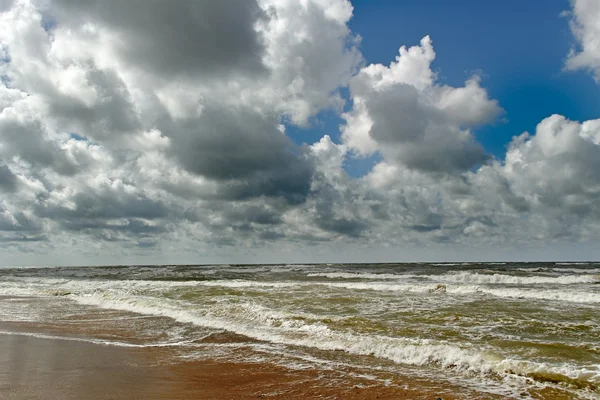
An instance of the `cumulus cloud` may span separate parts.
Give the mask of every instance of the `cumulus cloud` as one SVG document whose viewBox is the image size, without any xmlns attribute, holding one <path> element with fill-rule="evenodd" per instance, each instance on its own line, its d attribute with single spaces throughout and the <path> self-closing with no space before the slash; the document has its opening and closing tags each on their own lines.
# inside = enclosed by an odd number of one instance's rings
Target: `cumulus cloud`
<svg viewBox="0 0 600 400">
<path fill-rule="evenodd" d="M 572 50 L 567 59 L 566 67 L 569 69 L 586 69 L 592 72 L 596 81 L 600 81 L 600 25 L 598 22 L 600 19 L 600 4 L 594 0 L 572 0 L 572 4 L 573 8 L 570 14 L 571 20 L 571 29 L 577 41 L 577 47 Z"/>
<path fill-rule="evenodd" d="M 11 210 L 23 207 L 34 220 L 44 221 L 56 234 L 71 233 L 147 246 L 140 238 L 183 234 L 224 242 L 226 224 L 253 228 L 246 231 L 274 239 L 282 233 L 259 230 L 288 210 L 305 202 L 310 191 L 315 168 L 309 149 L 297 146 L 280 129 L 284 121 L 303 125 L 324 108 L 340 108 L 343 102 L 339 92 L 362 62 L 357 40 L 347 27 L 353 8 L 347 0 L 294 2 L 244 1 L 113 2 L 104 4 L 56 0 L 45 2 L 26 1 L 3 2 L 0 17 L 1 64 L 0 113 L 0 177 L 6 203 L 3 208 L 17 227 L 19 220 Z M 8 230 L 7 222 L 0 229 Z"/>
<path fill-rule="evenodd" d="M 8 166 L 4 164 L 0 164 L 0 186 L 6 191 L 12 191 L 16 190 L 18 181 L 17 178 Z"/>
<path fill-rule="evenodd" d="M 231 73 L 240 72 L 251 76 L 264 70 L 262 59 L 264 45 L 255 28 L 257 22 L 267 17 L 255 0 L 195 1 L 166 2 L 159 0 L 111 1 L 100 3 L 94 1 L 54 0 L 44 12 L 61 26 L 77 31 L 89 29 L 96 30 L 110 40 L 120 39 L 109 51 L 123 64 L 160 77 L 171 77 L 201 75 L 210 78 L 223 79 Z"/>
<path fill-rule="evenodd" d="M 525 134 L 514 139 L 509 148 L 502 171 L 503 175 L 510 181 L 516 194 L 528 200 L 533 208 L 552 208 L 554 212 L 576 217 L 597 219 L 600 215 L 599 197 L 600 193 L 600 120 L 592 120 L 581 123 L 570 121 L 559 115 L 553 115 L 540 122 L 533 137 Z"/>
<path fill-rule="evenodd" d="M 244 249 L 275 249 L 288 252 L 324 243 L 328 245 L 389 246 L 446 243 L 480 246 L 504 243 L 548 243 L 554 240 L 588 240 L 600 233 L 600 163 L 600 121 L 577 122 L 553 115 L 541 122 L 533 134 L 517 134 L 502 160 L 488 155 L 472 133 L 477 127 L 494 121 L 504 112 L 476 74 L 457 87 L 441 83 L 431 66 L 436 56 L 431 38 L 425 36 L 417 46 L 401 47 L 395 60 L 388 65 L 365 63 L 359 50 L 360 38 L 347 27 L 354 10 L 348 0 L 111 1 L 107 2 L 60 0 L 0 0 L 0 246 L 18 254 L 34 251 L 43 254 L 76 251 L 93 258 L 110 252 L 116 256 L 178 254 L 187 249 L 207 254 L 222 249 L 227 254 Z M 341 140 L 336 142 L 337 132 L 325 132 L 317 142 L 300 147 L 286 135 L 286 126 L 309 126 L 325 109 L 342 115 Z M 572 67 L 596 68 L 590 60 L 597 33 L 587 18 L 592 2 L 574 2 L 574 31 L 583 48 L 569 59 Z M 346 165 L 350 159 L 376 154 L 380 161 L 360 179 L 348 175 Z"/>
<path fill-rule="evenodd" d="M 389 163 L 403 165 L 416 170 L 436 172 L 463 172 L 487 159 L 484 148 L 475 141 L 469 128 L 494 120 L 502 111 L 497 102 L 490 99 L 480 84 L 479 77 L 475 76 L 468 80 L 463 87 L 456 88 L 436 83 L 436 75 L 431 69 L 431 63 L 436 57 L 430 37 L 424 37 L 419 46 L 400 47 L 400 53 L 389 67 L 379 64 L 372 64 L 362 69 L 351 81 L 351 89 L 354 108 L 344 115 L 346 123 L 342 130 L 345 143 L 359 154 L 368 154 L 379 151 Z"/>
</svg>

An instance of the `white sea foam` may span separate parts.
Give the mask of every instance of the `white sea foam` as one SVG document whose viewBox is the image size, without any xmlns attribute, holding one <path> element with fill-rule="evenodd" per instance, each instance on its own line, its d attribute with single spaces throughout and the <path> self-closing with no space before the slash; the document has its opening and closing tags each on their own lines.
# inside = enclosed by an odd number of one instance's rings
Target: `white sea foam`
<svg viewBox="0 0 600 400">
<path fill-rule="evenodd" d="M 556 262 L 555 265 L 588 265 L 591 263 L 587 262 Z"/>
<path fill-rule="evenodd" d="M 325 285 L 330 287 L 360 290 L 367 290 L 397 292 L 426 293 L 441 294 L 441 293 L 462 295 L 483 294 L 504 298 L 548 300 L 583 303 L 600 303 L 600 293 L 568 290 L 563 291 L 555 290 L 528 289 L 510 288 L 493 288 L 476 285 L 413 284 L 393 284 L 385 282 L 333 282 L 329 283 L 317 283 L 320 285 Z"/>
<path fill-rule="evenodd" d="M 458 372 L 481 374 L 494 373 L 504 375 L 557 374 L 571 378 L 600 384 L 600 369 L 561 365 L 554 365 L 522 360 L 504 358 L 499 354 L 470 347 L 466 348 L 455 344 L 424 339 L 397 338 L 378 335 L 367 336 L 353 333 L 334 331 L 319 323 L 307 323 L 297 319 L 291 320 L 289 315 L 250 303 L 244 304 L 236 310 L 231 308 L 228 313 L 209 313 L 203 314 L 194 308 L 175 301 L 137 296 L 101 296 L 95 295 L 74 298 L 77 302 L 108 308 L 169 317 L 181 322 L 194 324 L 205 327 L 233 332 L 256 339 L 280 344 L 304 346 L 324 350 L 339 350 L 358 355 L 371 355 L 407 365 L 436 365 L 442 368 L 449 368 Z"/>
<path fill-rule="evenodd" d="M 462 334 L 460 342 L 451 342 L 360 333 L 360 329 L 354 331 L 335 320 L 356 315 L 375 315 L 390 305 L 416 311 L 424 305 L 428 309 L 475 298 L 497 303 L 499 308 L 507 302 L 501 299 L 525 299 L 521 303 L 533 306 L 532 300 L 544 300 L 543 307 L 550 300 L 570 303 L 593 304 L 600 304 L 600 287 L 587 280 L 590 276 L 584 274 L 553 276 L 515 276 L 508 273 L 456 272 L 432 275 L 403 275 L 310 268 L 296 272 L 299 280 L 292 280 L 285 274 L 286 281 L 226 280 L 171 281 L 167 280 L 69 279 L 45 277 L 11 277 L 0 282 L 0 294 L 19 296 L 51 296 L 58 293 L 66 295 L 54 298 L 60 310 L 70 310 L 69 298 L 81 304 L 170 318 L 177 321 L 219 331 L 225 330 L 281 346 L 302 346 L 324 350 L 342 350 L 353 354 L 370 355 L 408 365 L 431 365 L 461 374 L 496 374 L 506 377 L 536 374 L 555 374 L 600 384 L 598 368 L 586 367 L 562 359 L 546 364 L 520 358 L 516 352 L 498 347 L 494 350 L 476 338 L 470 341 L 468 335 Z M 356 310 L 336 315 L 337 310 L 316 306 L 312 314 L 304 311 L 295 296 L 302 301 L 316 297 L 351 297 L 357 299 Z M 187 346 L 188 333 L 182 332 L 161 345 Z M 211 288 L 237 288 L 251 292 L 249 296 L 237 296 L 229 291 L 216 291 Z M 420 337 L 443 337 L 428 334 L 431 330 L 426 328 Z M 485 327 L 494 321 L 471 321 Z M 321 277 L 326 279 L 305 281 L 306 276 Z M 210 301 L 203 302 L 202 294 L 210 295 Z M 180 294 L 199 293 L 189 298 Z M 142 273 L 134 276 L 141 278 L 148 276 Z M 290 294 L 278 299 L 280 293 Z M 165 277 L 174 276 L 166 271 Z"/>
<path fill-rule="evenodd" d="M 427 279 L 444 283 L 460 283 L 485 285 L 528 285 L 551 284 L 565 284 L 563 285 L 586 283 L 600 283 L 600 275 L 595 274 L 575 275 L 566 275 L 553 277 L 543 276 L 518 276 L 496 273 L 492 274 L 488 274 L 465 272 L 453 273 L 441 275 L 407 275 L 360 273 L 334 272 L 328 273 L 313 273 L 306 275 L 310 277 L 324 277 L 334 279 L 356 279 L 390 281 L 405 281 L 416 278 Z M 373 289 L 388 290 L 401 290 L 418 291 L 424 286 L 417 286 L 413 288 L 408 287 L 394 286 L 387 288 L 377 283 L 372 286 Z M 368 289 L 368 285 L 353 285 L 358 289 Z M 427 291 L 431 288 L 427 287 L 423 291 Z"/>
<path fill-rule="evenodd" d="M 465 296 L 486 295 L 503 298 L 545 300 L 593 304 L 600 303 L 600 293 L 579 289 L 575 290 L 566 285 L 564 290 L 553 289 L 501 287 L 487 286 L 483 283 L 473 284 L 446 282 L 453 279 L 450 275 L 445 277 L 446 281 L 438 276 L 434 277 L 438 282 L 426 283 L 394 281 L 344 282 L 273 282 L 242 280 L 184 281 L 158 281 L 124 280 L 114 281 L 80 280 L 69 281 L 64 279 L 42 278 L 25 279 L 21 282 L 0 282 L 0 293 L 11 296 L 54 296 L 58 293 L 81 295 L 92 293 L 133 291 L 155 293 L 187 288 L 219 287 L 236 289 L 274 290 L 283 289 L 326 287 L 340 289 L 380 291 L 386 292 L 465 295 Z M 486 275 L 475 276 L 471 274 L 466 280 L 475 280 L 482 279 L 487 284 Z M 525 279 L 529 277 L 515 277 L 502 275 L 500 279 L 491 274 L 489 280 L 513 278 Z M 455 280 L 460 281 L 463 277 L 455 276 Z M 588 277 L 578 277 L 587 282 Z M 561 277 L 550 282 L 557 283 Z"/>
<path fill-rule="evenodd" d="M 375 273 L 353 272 L 322 272 L 318 273 L 311 273 L 307 274 L 307 277 L 323 277 L 333 279 L 355 279 L 378 280 L 393 280 L 406 279 L 415 277 L 415 275 L 402 274 L 387 274 L 383 273 L 379 274 Z"/>
<path fill-rule="evenodd" d="M 429 279 L 437 280 L 445 282 L 456 283 L 487 284 L 500 284 L 523 285 L 552 284 L 566 284 L 589 283 L 596 283 L 600 282 L 600 276 L 592 274 L 578 275 L 564 275 L 555 277 L 543 276 L 517 276 L 497 273 L 491 274 L 487 274 L 464 272 L 460 272 L 436 276 L 428 276 Z"/>
<path fill-rule="evenodd" d="M 87 280 L 81 279 L 73 280 L 49 278 L 33 278 L 27 277 L 14 282 L 6 282 L 0 283 L 0 293 L 8 295 L 55 295 L 59 291 L 85 292 L 107 290 L 131 290 L 129 289 L 156 291 L 167 290 L 182 288 L 205 287 L 247 288 L 285 288 L 299 286 L 294 282 L 273 282 L 242 280 L 222 280 L 202 281 L 190 280 L 184 281 L 172 280 Z"/>
<path fill-rule="evenodd" d="M 31 337 L 41 339 L 68 341 L 82 342 L 103 345 L 107 345 L 121 347 L 138 348 L 161 347 L 177 347 L 191 343 L 189 341 L 167 342 L 162 342 L 146 344 L 137 344 L 114 340 L 105 340 L 86 337 L 77 337 L 53 335 L 34 332 L 4 331 L 0 331 L 0 335 L 21 336 Z"/>
<path fill-rule="evenodd" d="M 556 272 L 580 274 L 600 274 L 600 268 L 553 268 L 552 267 L 551 272 Z"/>
<path fill-rule="evenodd" d="M 303 284 L 294 282 L 269 282 L 261 281 L 239 280 L 216 280 L 212 281 L 206 281 L 200 282 L 195 286 L 215 287 L 238 288 L 289 288 L 294 287 L 303 286 Z"/>
<path fill-rule="evenodd" d="M 522 299 L 551 300 L 564 302 L 587 303 L 595 304 L 596 303 L 600 303 L 600 293 L 577 291 L 570 291 L 565 288 L 565 291 L 553 290 L 540 290 L 512 289 L 504 288 L 500 289 L 486 288 L 477 288 L 476 291 L 498 297 L 507 298 Z"/>
<path fill-rule="evenodd" d="M 432 263 L 428 265 L 437 266 L 456 266 L 465 265 L 469 265 L 472 263 Z"/>
</svg>

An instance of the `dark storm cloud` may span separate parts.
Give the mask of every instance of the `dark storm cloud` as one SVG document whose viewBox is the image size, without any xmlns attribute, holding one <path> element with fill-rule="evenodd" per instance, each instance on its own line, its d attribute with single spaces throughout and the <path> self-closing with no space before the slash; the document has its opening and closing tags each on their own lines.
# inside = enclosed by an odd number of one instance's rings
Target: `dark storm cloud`
<svg viewBox="0 0 600 400">
<path fill-rule="evenodd" d="M 252 204 L 246 207 L 229 210 L 225 210 L 223 213 L 223 217 L 230 223 L 242 222 L 259 224 L 260 225 L 278 225 L 282 223 L 281 214 L 281 210 L 265 207 L 264 205 Z"/>
<path fill-rule="evenodd" d="M 581 217 L 592 216 L 596 217 L 600 216 L 600 192 L 596 189 L 600 183 L 600 145 L 590 145 L 581 140 L 580 146 L 576 146 L 571 152 L 549 157 L 546 161 L 550 166 L 555 165 L 558 170 L 555 174 L 546 178 L 552 185 L 547 185 L 542 181 L 530 183 L 537 186 L 538 199 L 541 204 L 554 208 L 561 209 Z"/>
<path fill-rule="evenodd" d="M 244 248 L 258 252 L 272 241 L 278 249 L 298 251 L 303 246 L 326 242 L 394 246 L 404 243 L 533 243 L 561 238 L 597 240 L 600 227 L 600 121 L 572 123 L 555 116 L 542 123 L 535 134 L 515 138 L 505 159 L 490 160 L 470 130 L 496 119 L 502 110 L 474 76 L 461 87 L 447 86 L 430 66 L 435 56 L 430 38 L 424 38 L 419 46 L 401 49 L 398 58 L 387 66 L 374 64 L 363 67 L 357 41 L 347 25 L 353 9 L 347 0 L 270 1 L 260 0 L 39 0 L 15 2 L 0 0 L 0 11 L 13 4 L 12 12 L 0 14 L 0 162 L 0 243 L 23 252 L 45 247 L 60 255 L 75 251 L 131 255 L 159 244 L 177 257 L 186 251 L 207 252 L 216 246 L 236 246 L 223 252 L 236 255 Z M 290 131 L 314 118 L 317 131 L 326 107 L 344 119 L 341 138 L 334 130 L 311 146 L 296 146 L 279 125 L 283 121 Z M 347 174 L 368 164 L 353 162 L 355 156 L 370 156 L 374 166 L 358 178 Z M 351 104 L 342 104 L 348 96 L 343 90 L 349 83 Z M 27 241 L 48 240 L 48 246 Z"/>
<path fill-rule="evenodd" d="M 409 228 L 411 229 L 418 232 L 430 232 L 435 231 L 440 229 L 442 227 L 439 225 L 414 225 Z"/>
<path fill-rule="evenodd" d="M 310 190 L 310 183 L 313 171 L 312 166 L 303 160 L 293 156 L 281 164 L 281 169 L 275 169 L 258 173 L 248 179 L 223 183 L 217 190 L 217 196 L 224 200 L 246 200 L 262 196 L 284 198 L 288 203 L 297 205 L 303 203 L 306 199 Z"/>
<path fill-rule="evenodd" d="M 285 231 L 290 228 L 284 222 L 283 216 L 286 211 L 295 208 L 284 199 L 280 198 L 263 198 L 259 201 L 251 200 L 241 202 L 230 202 L 219 200 L 212 201 L 206 204 L 203 209 L 197 210 L 189 221 L 199 222 L 206 227 L 207 233 L 210 237 L 210 242 L 219 246 L 231 246 L 235 245 L 244 246 L 251 246 L 262 245 L 266 242 L 286 237 Z M 190 214 L 185 216 L 189 218 Z"/>
<path fill-rule="evenodd" d="M 422 171 L 438 173 L 447 173 L 462 172 L 468 169 L 486 161 L 489 157 L 481 145 L 473 140 L 467 140 L 462 143 L 457 143 L 449 140 L 446 147 L 441 146 L 437 147 L 425 145 L 421 146 L 407 146 L 398 152 L 398 156 L 407 167 Z"/>
<path fill-rule="evenodd" d="M 370 133 L 371 137 L 378 142 L 387 144 L 391 143 L 423 141 L 429 120 L 436 117 L 439 121 L 441 115 L 437 116 L 434 109 L 419 101 L 419 94 L 416 88 L 407 84 L 397 84 L 384 91 L 373 93 L 367 103 L 373 122 Z"/>
<path fill-rule="evenodd" d="M 412 204 L 407 204 L 408 212 L 408 218 L 411 224 L 408 228 L 421 233 L 435 231 L 441 229 L 443 224 L 444 218 L 442 215 L 433 212 L 426 207 L 414 203 Z"/>
<path fill-rule="evenodd" d="M 126 218 L 139 218 L 151 220 L 165 217 L 169 214 L 167 207 L 159 201 L 150 198 L 143 194 L 129 195 L 125 195 L 107 190 L 104 190 L 99 193 L 85 192 L 77 193 L 69 199 L 75 206 L 71 208 L 65 206 L 59 205 L 38 206 L 36 210 L 38 215 L 52 219 L 67 221 Z"/>
<path fill-rule="evenodd" d="M 254 28 L 257 21 L 266 17 L 255 0 L 177 0 L 173 1 L 157 0 L 112 0 L 99 2 L 92 0 L 55 0 L 52 4 L 54 8 L 52 12 L 60 22 L 65 22 L 71 25 L 82 25 L 88 22 L 98 22 L 108 27 L 114 33 L 123 38 L 118 49 L 123 59 L 134 65 L 163 77 L 171 77 L 175 75 L 194 76 L 217 75 L 237 71 L 256 73 L 263 70 L 262 60 L 263 46 L 259 37 Z"/>
<path fill-rule="evenodd" d="M 259 234 L 259 238 L 264 241 L 274 241 L 282 239 L 283 239 L 287 236 L 284 233 L 272 231 L 264 231 Z"/>
<path fill-rule="evenodd" d="M 219 235 L 230 229 L 241 231 L 252 231 L 256 230 L 260 231 L 279 226 L 283 223 L 282 214 L 289 206 L 285 204 L 282 200 L 258 202 L 225 202 L 218 200 L 204 206 L 204 208 L 193 213 L 186 213 L 184 217 L 193 222 L 200 222 L 209 227 L 211 234 Z"/>
<path fill-rule="evenodd" d="M 468 234 L 469 229 L 476 227 L 480 230 L 485 229 L 486 233 L 490 234 L 489 229 L 497 228 L 498 226 L 494 220 L 492 216 L 484 215 L 478 215 L 474 216 L 463 216 L 463 218 L 455 224 L 447 224 L 442 227 L 441 225 L 435 229 L 443 229 L 446 234 L 450 234 L 451 237 L 455 237 L 458 235 Z"/>
<path fill-rule="evenodd" d="M 69 207 L 53 204 L 38 205 L 35 209 L 37 216 L 55 221 L 63 231 L 82 233 L 107 241 L 128 241 L 137 238 L 157 235 L 167 231 L 164 220 L 170 215 L 167 206 L 142 194 L 125 194 L 103 188 L 98 192 L 83 192 L 73 195 L 69 200 L 75 206 Z"/>
<path fill-rule="evenodd" d="M 0 0 L 0 12 L 3 12 L 8 10 L 12 7 L 13 1 L 14 0 Z"/>
<path fill-rule="evenodd" d="M 64 175 L 74 175 L 77 171 L 77 166 L 70 160 L 66 157 L 65 153 L 61 150 L 56 142 L 46 139 L 44 129 L 40 122 L 35 120 L 29 120 L 23 121 L 10 117 L 0 118 L 0 140 L 4 145 L 0 149 L 6 158 L 17 156 L 31 164 L 37 167 L 49 167 L 53 169 L 57 172 Z"/>
<path fill-rule="evenodd" d="M 350 237 L 359 238 L 368 225 L 364 222 L 359 220 L 342 217 L 332 217 L 328 218 L 318 217 L 315 221 L 318 227 L 326 231 L 335 233 Z"/>
<path fill-rule="evenodd" d="M 226 180 L 247 178 L 259 172 L 271 170 L 280 166 L 287 155 L 285 151 L 292 148 L 292 144 L 287 137 L 281 134 L 276 128 L 277 121 L 273 118 L 267 118 L 249 110 L 210 106 L 206 106 L 199 118 L 187 121 L 182 130 L 177 130 L 180 125 L 164 131 L 173 137 L 173 149 L 177 157 L 188 171 L 216 180 Z"/>
<path fill-rule="evenodd" d="M 17 243 L 38 242 L 46 241 L 48 240 L 47 236 L 42 235 L 36 236 L 17 235 L 15 236 L 0 236 L 0 242 L 3 243 Z M 23 249 L 24 251 L 27 249 Z"/>
<path fill-rule="evenodd" d="M 32 218 L 21 211 L 10 214 L 10 216 L 5 213 L 0 213 L 0 231 L 13 232 L 27 232 L 32 233 L 39 232 L 42 228 L 42 226 L 38 220 Z"/>
<path fill-rule="evenodd" d="M 172 153 L 185 169 L 193 173 L 221 183 L 216 194 L 223 199 L 240 200 L 262 196 L 286 198 L 290 203 L 303 203 L 310 188 L 313 168 L 303 149 L 293 144 L 289 138 L 277 130 L 277 120 L 272 117 L 267 117 L 245 108 L 226 108 L 218 106 L 206 106 L 199 118 L 171 127 L 164 127 L 163 131 L 172 138 Z"/>
<path fill-rule="evenodd" d="M 352 197 L 353 193 L 347 191 L 343 192 L 336 190 L 331 185 L 323 185 L 317 192 L 313 193 L 315 205 L 314 223 L 324 231 L 350 237 L 360 237 L 369 226 L 366 220 L 367 216 L 361 215 L 353 203 Z"/>
<path fill-rule="evenodd" d="M 529 211 L 531 207 L 529 203 L 526 199 L 521 196 L 517 196 L 512 189 L 509 182 L 505 179 L 499 178 L 498 183 L 498 192 L 502 197 L 506 203 L 516 211 L 521 213 Z"/>
<path fill-rule="evenodd" d="M 460 135 L 450 126 L 448 116 L 437 108 L 423 102 L 422 96 L 414 86 L 403 84 L 396 84 L 382 91 L 373 92 L 367 100 L 366 105 L 373 122 L 369 135 L 377 142 L 382 145 L 382 153 L 390 158 L 396 160 L 410 168 L 422 171 L 448 173 L 465 171 L 479 163 L 485 162 L 488 158 L 482 146 L 469 135 Z"/>
<path fill-rule="evenodd" d="M 53 88 L 49 88 L 47 95 L 51 114 L 59 120 L 60 129 L 64 131 L 81 132 L 94 139 L 107 139 L 118 140 L 122 134 L 132 133 L 142 128 L 139 116 L 131 100 L 130 93 L 122 80 L 115 71 L 107 70 L 97 70 L 94 65 L 89 65 L 85 75 L 86 81 L 90 89 L 94 90 L 97 95 L 98 100 L 91 105 L 87 105 L 80 99 L 63 94 Z"/>
<path fill-rule="evenodd" d="M 88 219 L 66 220 L 60 220 L 60 223 L 63 228 L 70 231 L 88 231 L 88 233 L 104 230 L 108 230 L 114 232 L 121 232 L 137 236 L 152 235 L 161 233 L 166 231 L 165 227 L 161 225 L 150 225 L 139 219 L 133 218 L 128 218 L 119 223 L 112 223 L 102 219 Z"/>
<path fill-rule="evenodd" d="M 25 244 L 29 242 L 40 242 L 48 240 L 47 236 L 42 233 L 43 229 L 42 223 L 36 218 L 34 218 L 20 211 L 19 212 L 9 213 L 0 209 L 0 243 L 4 243 L 9 246 L 17 246 L 21 243 Z"/>
<path fill-rule="evenodd" d="M 0 163 L 0 187 L 1 191 L 10 192 L 14 192 L 17 188 L 18 182 L 17 178 L 8 166 L 1 162 Z"/>
</svg>

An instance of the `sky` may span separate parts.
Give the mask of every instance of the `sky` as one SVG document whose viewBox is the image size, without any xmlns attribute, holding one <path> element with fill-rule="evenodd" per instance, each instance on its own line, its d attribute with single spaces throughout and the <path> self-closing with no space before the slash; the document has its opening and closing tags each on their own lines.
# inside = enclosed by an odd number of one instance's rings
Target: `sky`
<svg viewBox="0 0 600 400">
<path fill-rule="evenodd" d="M 162 1 L 0 0 L 0 265 L 57 265 L 219 263 L 600 260 L 600 24 L 600 3 L 594 0 L 475 1 L 285 0 Z"/>
</svg>

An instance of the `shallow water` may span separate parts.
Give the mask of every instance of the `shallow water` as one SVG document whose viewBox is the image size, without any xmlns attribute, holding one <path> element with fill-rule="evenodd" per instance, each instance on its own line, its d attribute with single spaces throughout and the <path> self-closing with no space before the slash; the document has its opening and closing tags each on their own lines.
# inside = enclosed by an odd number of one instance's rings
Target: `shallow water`
<svg viewBox="0 0 600 400">
<path fill-rule="evenodd" d="M 151 266 L 0 269 L 0 295 L 7 296 L 0 309 L 0 320 L 69 324 L 87 317 L 96 327 L 96 340 L 123 346 L 172 346 L 178 348 L 182 357 L 202 357 L 208 354 L 234 358 L 236 349 L 251 346 L 260 349 L 263 356 L 294 367 L 336 368 L 345 365 L 361 368 L 367 375 L 374 371 L 407 374 L 446 380 L 488 393 L 517 398 L 600 398 L 600 264 L 516 264 L 465 264 L 279 265 L 185 266 Z M 117 318 L 126 318 L 136 332 L 136 339 L 101 334 L 101 326 L 109 327 Z M 208 340 L 220 336 L 226 339 Z"/>
</svg>

